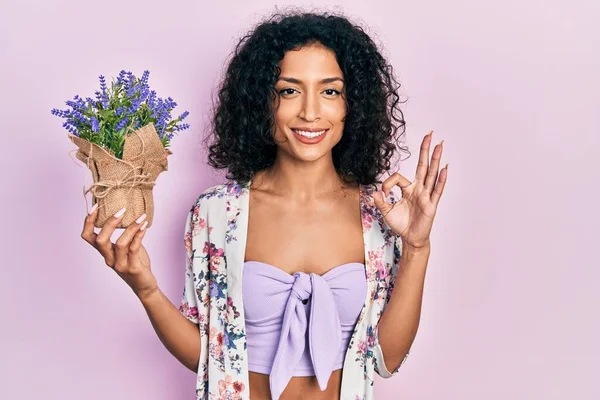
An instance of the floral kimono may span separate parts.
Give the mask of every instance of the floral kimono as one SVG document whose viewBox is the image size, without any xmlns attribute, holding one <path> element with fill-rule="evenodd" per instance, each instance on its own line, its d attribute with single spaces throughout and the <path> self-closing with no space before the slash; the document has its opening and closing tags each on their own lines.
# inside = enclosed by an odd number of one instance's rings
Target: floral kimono
<svg viewBox="0 0 600 400">
<path fill-rule="evenodd" d="M 185 246 L 187 251 L 185 288 L 179 310 L 189 320 L 199 325 L 201 345 L 197 374 L 196 395 L 197 400 L 249 400 L 248 365 L 244 310 L 242 294 L 242 270 L 244 263 L 247 233 L 250 183 L 243 185 L 234 180 L 208 188 L 200 195 L 187 217 L 185 235 Z M 384 221 L 372 198 L 374 186 L 360 185 L 360 208 L 365 249 L 365 272 L 367 279 L 367 294 L 348 347 L 344 361 L 341 386 L 341 400 L 370 400 L 374 398 L 373 387 L 374 372 L 386 379 L 397 373 L 399 367 L 392 372 L 387 370 L 378 340 L 378 322 L 392 292 L 400 258 L 401 240 Z M 391 203 L 395 202 L 393 190 L 389 196 Z"/>
</svg>

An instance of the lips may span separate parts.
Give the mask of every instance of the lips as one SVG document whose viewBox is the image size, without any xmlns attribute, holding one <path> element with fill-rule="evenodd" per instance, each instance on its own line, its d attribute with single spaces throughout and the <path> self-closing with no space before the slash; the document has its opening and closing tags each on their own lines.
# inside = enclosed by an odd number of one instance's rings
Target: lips
<svg viewBox="0 0 600 400">
<path fill-rule="evenodd" d="M 294 134 L 294 137 L 299 141 L 305 144 L 316 144 L 322 141 L 328 133 L 329 129 L 324 129 L 325 132 L 315 137 L 310 137 L 304 136 L 298 132 L 300 131 L 296 129 L 291 128 Z M 315 132 L 305 131 L 301 131 L 304 132 L 308 132 L 313 133 Z"/>
</svg>

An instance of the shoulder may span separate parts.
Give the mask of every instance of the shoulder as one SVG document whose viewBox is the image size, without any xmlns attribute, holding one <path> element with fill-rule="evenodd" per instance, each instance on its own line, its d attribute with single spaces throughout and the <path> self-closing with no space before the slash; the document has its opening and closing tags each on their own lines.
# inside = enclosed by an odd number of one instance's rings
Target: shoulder
<svg viewBox="0 0 600 400">
<path fill-rule="evenodd" d="M 214 185 L 207 188 L 198 195 L 191 209 L 202 209 L 206 212 L 210 210 L 221 209 L 220 205 L 224 205 L 227 200 L 233 198 L 237 198 L 242 194 L 243 190 L 246 186 L 234 180 L 231 180 L 226 182 Z"/>
</svg>

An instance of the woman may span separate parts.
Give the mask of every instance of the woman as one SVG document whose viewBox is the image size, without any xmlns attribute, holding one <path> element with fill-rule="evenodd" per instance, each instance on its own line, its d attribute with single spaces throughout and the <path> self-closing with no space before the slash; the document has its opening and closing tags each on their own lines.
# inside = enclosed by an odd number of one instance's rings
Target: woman
<svg viewBox="0 0 600 400">
<path fill-rule="evenodd" d="M 417 331 L 433 219 L 447 178 L 447 166 L 438 172 L 443 144 L 436 145 L 429 163 L 431 133 L 424 137 L 414 182 L 395 172 L 382 183 L 376 177 L 387 171 L 405 122 L 398 106 L 397 84 L 391 69 L 368 36 L 342 16 L 306 13 L 271 16 L 242 40 L 229 64 L 221 89 L 213 121 L 214 140 L 209 149 L 210 166 L 227 169 L 229 182 L 206 189 L 192 206 L 186 222 L 186 282 L 182 301 L 178 310 L 159 289 L 143 244 L 143 216 L 128 227 L 113 246 L 109 239 L 123 214 L 116 213 L 96 236 L 93 227 L 95 208 L 86 219 L 82 237 L 100 251 L 106 261 L 131 287 L 142 302 L 157 333 L 166 348 L 187 367 L 198 374 L 197 399 L 372 399 L 374 373 L 387 378 L 396 373 L 407 355 Z"/>
</svg>

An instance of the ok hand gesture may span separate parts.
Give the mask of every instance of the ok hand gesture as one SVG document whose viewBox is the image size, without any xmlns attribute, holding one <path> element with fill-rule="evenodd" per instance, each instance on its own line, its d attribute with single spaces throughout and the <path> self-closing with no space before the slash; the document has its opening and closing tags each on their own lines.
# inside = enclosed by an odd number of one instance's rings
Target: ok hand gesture
<svg viewBox="0 0 600 400">
<path fill-rule="evenodd" d="M 438 173 L 443 147 L 443 141 L 434 148 L 430 165 L 429 162 L 429 152 L 433 131 L 423 137 L 415 180 L 412 182 L 397 172 L 386 179 L 382 184 L 382 191 L 373 194 L 375 204 L 382 213 L 385 221 L 393 231 L 401 237 L 403 243 L 416 249 L 428 246 L 434 218 L 447 178 L 448 169 L 447 165 Z M 393 205 L 384 200 L 383 192 L 387 196 L 394 185 L 401 187 L 402 198 Z"/>
</svg>

